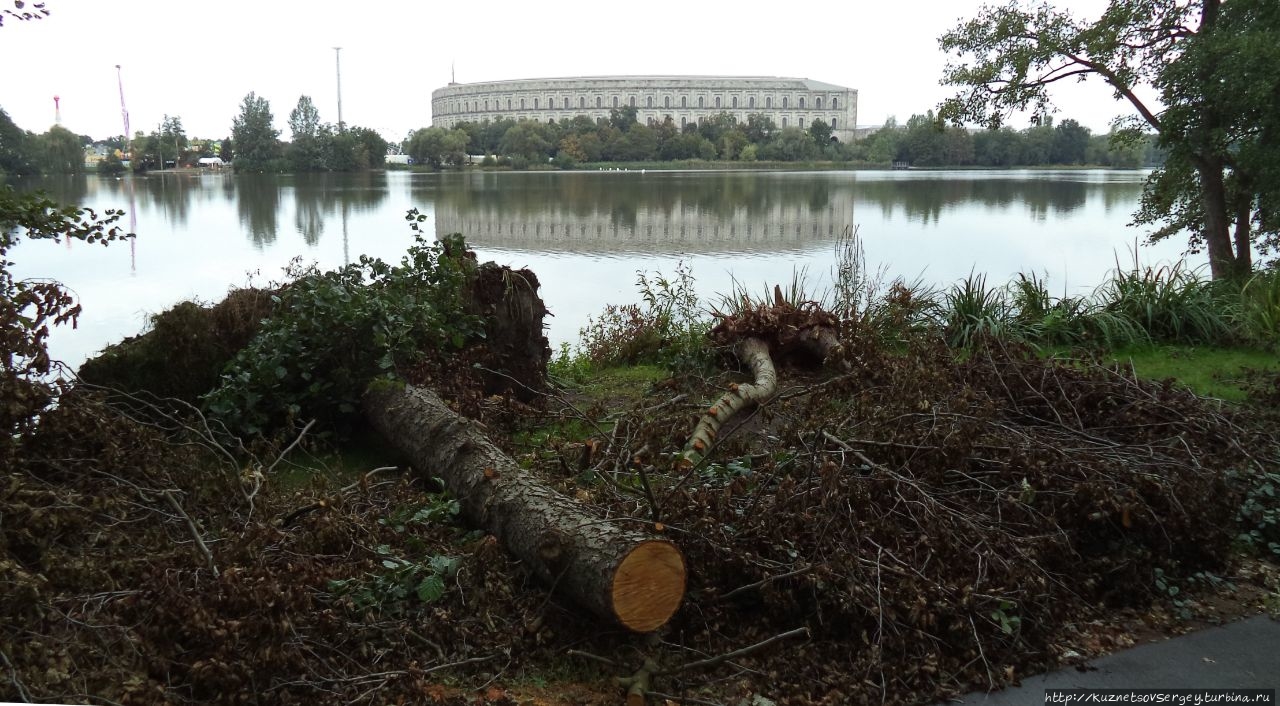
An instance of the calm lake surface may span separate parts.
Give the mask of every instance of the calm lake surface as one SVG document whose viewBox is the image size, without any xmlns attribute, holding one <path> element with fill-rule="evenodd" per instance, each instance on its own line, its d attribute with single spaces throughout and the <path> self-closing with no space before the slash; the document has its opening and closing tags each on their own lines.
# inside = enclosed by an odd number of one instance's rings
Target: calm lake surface
<svg viewBox="0 0 1280 706">
<path fill-rule="evenodd" d="M 711 301 L 738 281 L 753 291 L 790 280 L 794 271 L 805 268 L 815 291 L 829 285 L 836 237 L 846 226 L 858 226 L 869 269 L 945 286 L 976 271 L 1001 284 L 1023 271 L 1047 275 L 1052 293 L 1090 291 L 1118 264 L 1130 266 L 1136 246 L 1144 265 L 1178 260 L 1186 242 L 1174 239 L 1155 246 L 1140 245 L 1143 232 L 1126 226 L 1137 206 L 1146 172 L 1102 170 L 1019 171 L 731 172 L 505 172 L 266 176 L 215 173 L 158 175 L 118 179 L 93 176 L 20 183 L 19 188 L 41 187 L 62 202 L 129 211 L 122 221 L 137 240 L 105 247 L 28 241 L 13 252 L 19 276 L 61 280 L 79 295 L 85 310 L 77 329 L 59 328 L 51 337 L 52 354 L 74 367 L 106 345 L 145 328 L 147 317 L 183 299 L 219 300 L 230 287 L 277 280 L 293 258 L 328 269 L 366 254 L 396 261 L 412 241 L 404 213 L 417 207 L 437 235 L 461 231 L 483 259 L 532 269 L 542 282 L 541 293 L 552 314 L 548 334 L 553 346 L 576 341 L 579 329 L 606 304 L 637 302 L 636 271 L 672 273 L 680 261 L 691 267 L 700 295 Z"/>
</svg>

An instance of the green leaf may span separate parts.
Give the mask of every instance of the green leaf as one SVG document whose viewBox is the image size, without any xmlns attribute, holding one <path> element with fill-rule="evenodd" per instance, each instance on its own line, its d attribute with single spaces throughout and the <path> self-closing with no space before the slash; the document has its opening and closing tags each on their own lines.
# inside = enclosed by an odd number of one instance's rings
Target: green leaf
<svg viewBox="0 0 1280 706">
<path fill-rule="evenodd" d="M 445 589 L 445 584 L 439 575 L 431 575 L 426 578 L 417 585 L 417 597 L 424 603 L 431 603 L 439 599 L 444 595 Z"/>
</svg>

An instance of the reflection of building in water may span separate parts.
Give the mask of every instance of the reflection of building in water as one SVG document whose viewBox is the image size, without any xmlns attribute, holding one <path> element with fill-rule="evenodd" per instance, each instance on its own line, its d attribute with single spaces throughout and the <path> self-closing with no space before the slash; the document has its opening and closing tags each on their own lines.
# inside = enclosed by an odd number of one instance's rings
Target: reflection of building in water
<svg viewBox="0 0 1280 706">
<path fill-rule="evenodd" d="M 545 251 L 600 252 L 736 252 L 797 250 L 830 240 L 854 223 L 852 202 L 843 200 L 812 209 L 805 203 L 776 203 L 757 208 L 738 208 L 729 213 L 705 211 L 694 208 L 655 209 L 644 208 L 624 213 L 601 211 L 583 214 L 561 209 L 538 213 L 509 214 L 495 209 L 459 210 L 455 204 L 437 202 L 435 210 L 436 237 L 461 232 L 469 243 L 484 246 Z"/>
</svg>

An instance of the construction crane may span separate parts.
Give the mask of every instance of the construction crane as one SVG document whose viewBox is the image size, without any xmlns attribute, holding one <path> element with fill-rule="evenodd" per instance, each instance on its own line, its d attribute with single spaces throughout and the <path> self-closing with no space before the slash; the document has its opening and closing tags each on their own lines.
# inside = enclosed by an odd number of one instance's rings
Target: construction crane
<svg viewBox="0 0 1280 706">
<path fill-rule="evenodd" d="M 129 117 L 125 102 L 121 71 L 121 65 L 116 64 L 117 73 L 123 124 L 125 144 L 125 153 L 127 157 L 132 158 L 131 151 L 131 135 L 130 130 Z"/>
</svg>

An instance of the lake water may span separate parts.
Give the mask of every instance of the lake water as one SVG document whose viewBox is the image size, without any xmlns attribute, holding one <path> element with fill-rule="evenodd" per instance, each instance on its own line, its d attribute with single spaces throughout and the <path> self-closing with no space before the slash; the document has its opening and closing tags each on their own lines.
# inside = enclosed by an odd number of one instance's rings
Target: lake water
<svg viewBox="0 0 1280 706">
<path fill-rule="evenodd" d="M 157 175 L 124 179 L 89 177 L 46 180 L 36 183 L 60 200 L 100 209 L 125 208 L 124 226 L 137 234 L 136 240 L 107 247 L 28 241 L 13 252 L 20 276 L 61 280 L 79 296 L 85 309 L 77 329 L 60 328 L 51 337 L 52 354 L 74 366 L 109 343 L 142 330 L 148 317 L 183 299 L 219 300 L 229 287 L 277 280 L 293 258 L 331 268 L 366 254 L 396 261 L 411 241 L 404 213 L 417 207 L 436 234 L 462 232 L 483 259 L 532 269 L 543 283 L 541 293 L 553 315 L 548 333 L 553 345 L 576 341 L 579 329 L 606 304 L 637 302 L 636 271 L 672 273 L 680 261 L 691 267 L 700 294 L 710 299 L 739 282 L 753 291 L 791 280 L 794 271 L 805 268 L 816 291 L 829 284 L 836 236 L 847 226 L 858 226 L 870 270 L 884 267 L 889 275 L 945 286 L 976 271 L 1001 284 L 1023 271 L 1046 275 L 1053 293 L 1089 291 L 1119 264 L 1129 265 L 1135 246 L 1145 264 L 1177 260 L 1186 244 L 1181 240 L 1141 246 L 1142 232 L 1127 226 L 1141 193 L 1145 172 L 1103 170 L 1021 171 L 719 172 L 497 172 L 266 176 L 219 173 Z"/>
</svg>

